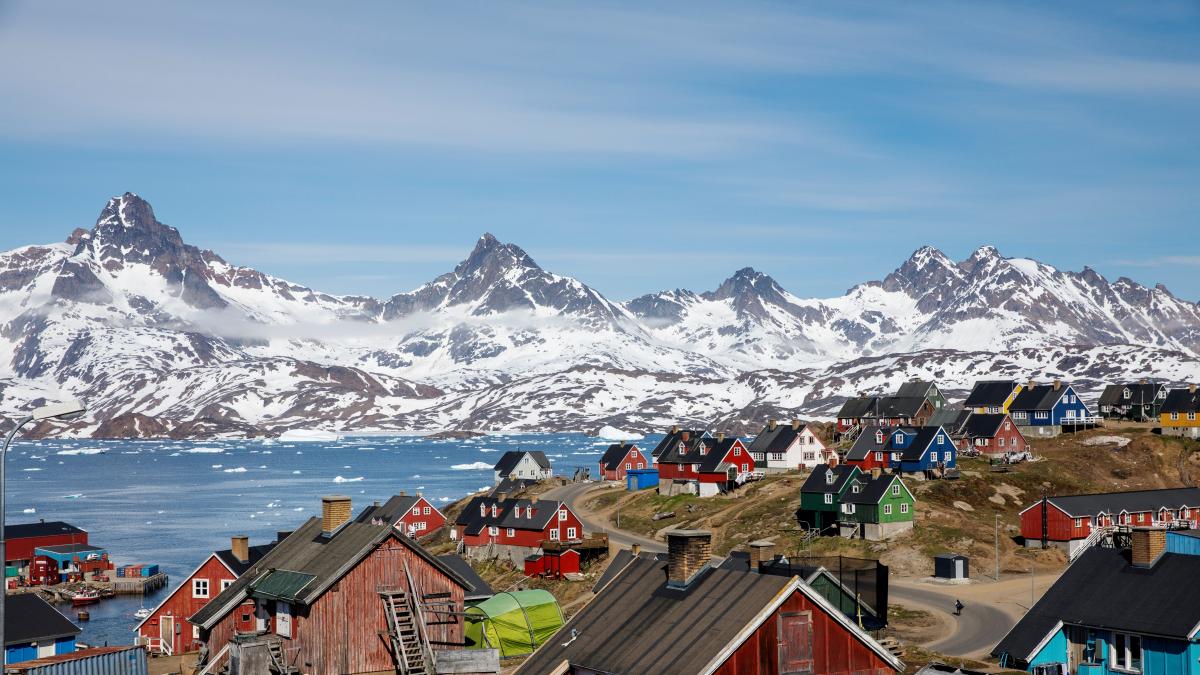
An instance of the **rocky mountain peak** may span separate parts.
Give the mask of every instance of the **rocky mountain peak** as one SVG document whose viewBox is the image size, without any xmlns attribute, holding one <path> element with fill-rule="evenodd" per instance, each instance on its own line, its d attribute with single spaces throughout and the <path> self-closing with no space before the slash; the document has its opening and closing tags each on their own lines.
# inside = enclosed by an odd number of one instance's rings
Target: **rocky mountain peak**
<svg viewBox="0 0 1200 675">
<path fill-rule="evenodd" d="M 941 251 L 933 246 L 925 245 L 914 251 L 904 263 L 884 279 L 882 286 L 884 290 L 903 292 L 914 298 L 923 298 L 932 293 L 942 294 L 961 280 L 962 273 L 958 266 Z"/>
<path fill-rule="evenodd" d="M 523 249 L 514 244 L 500 242 L 492 233 L 484 233 L 479 239 L 468 257 L 457 266 L 454 272 L 461 277 L 476 274 L 492 275 L 501 274 L 511 270 L 542 270 Z"/>
<path fill-rule="evenodd" d="M 773 301 L 777 301 L 782 299 L 784 292 L 782 288 L 773 278 L 750 267 L 746 267 L 736 271 L 733 275 L 724 281 L 715 291 L 701 294 L 706 300 L 722 300 L 732 298 L 740 298 L 755 297 Z"/>
<path fill-rule="evenodd" d="M 965 260 L 958 264 L 966 273 L 974 273 L 976 270 L 995 265 L 998 261 L 1003 260 L 1003 257 L 995 246 L 989 245 L 983 245 L 978 248 Z"/>
</svg>

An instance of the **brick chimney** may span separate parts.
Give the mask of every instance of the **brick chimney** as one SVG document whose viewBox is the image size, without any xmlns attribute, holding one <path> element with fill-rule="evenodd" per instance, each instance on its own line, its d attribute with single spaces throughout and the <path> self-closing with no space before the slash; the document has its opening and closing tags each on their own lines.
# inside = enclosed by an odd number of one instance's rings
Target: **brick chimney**
<svg viewBox="0 0 1200 675">
<path fill-rule="evenodd" d="M 777 420 L 773 419 L 769 419 L 768 424 L 768 428 L 770 431 L 774 431 L 776 429 L 777 425 Z"/>
<path fill-rule="evenodd" d="M 631 554 L 635 557 L 639 556 L 641 551 L 640 544 L 634 542 L 631 546 Z"/>
<path fill-rule="evenodd" d="M 723 432 L 718 432 L 717 437 L 717 441 L 718 443 L 722 442 L 725 438 L 725 433 Z"/>
<path fill-rule="evenodd" d="M 831 452 L 827 460 L 827 466 L 831 469 L 837 467 L 839 463 L 839 457 L 836 452 Z"/>
<path fill-rule="evenodd" d="M 231 553 L 236 560 L 242 563 L 249 563 L 249 548 L 247 535 L 235 535 L 231 537 Z"/>
<path fill-rule="evenodd" d="M 880 478 L 883 470 L 879 467 L 873 467 L 870 471 L 871 478 L 874 480 Z"/>
<path fill-rule="evenodd" d="M 351 498 L 343 495 L 328 495 L 322 497 L 322 534 L 328 537 L 336 530 L 351 519 Z"/>
<path fill-rule="evenodd" d="M 1054 379 L 1053 382 L 1053 388 L 1056 392 L 1057 391 L 1062 388 L 1062 381 L 1059 379 Z"/>
<path fill-rule="evenodd" d="M 775 543 L 765 540 L 759 540 L 750 543 L 750 571 L 753 573 L 759 573 L 760 564 L 771 561 L 774 557 Z"/>
<path fill-rule="evenodd" d="M 1035 380 L 1031 378 L 1027 381 L 1026 388 L 1030 389 L 1035 388 L 1036 384 Z"/>
<path fill-rule="evenodd" d="M 711 532 L 699 530 L 672 530 L 667 533 L 668 553 L 668 586 L 685 589 L 708 564 L 711 558 Z"/>
<path fill-rule="evenodd" d="M 1197 385 L 1193 383 L 1194 384 L 1189 384 L 1188 387 L 1189 393 L 1196 393 L 1197 389 Z"/>
<path fill-rule="evenodd" d="M 689 441 L 690 439 L 690 431 L 686 430 L 685 430 L 681 432 L 681 440 L 685 442 Z"/>
<path fill-rule="evenodd" d="M 1136 567 L 1147 568 L 1153 567 L 1166 548 L 1166 532 L 1164 528 L 1146 527 L 1140 527 L 1133 530 L 1131 536 L 1132 543 L 1131 558 L 1132 565 Z"/>
<path fill-rule="evenodd" d="M 407 494 L 405 490 L 400 490 L 398 494 L 398 496 L 405 497 L 403 496 L 407 496 Z"/>
<path fill-rule="evenodd" d="M 799 419 L 794 418 L 791 422 L 791 427 L 793 431 L 798 431 L 801 424 Z"/>
</svg>

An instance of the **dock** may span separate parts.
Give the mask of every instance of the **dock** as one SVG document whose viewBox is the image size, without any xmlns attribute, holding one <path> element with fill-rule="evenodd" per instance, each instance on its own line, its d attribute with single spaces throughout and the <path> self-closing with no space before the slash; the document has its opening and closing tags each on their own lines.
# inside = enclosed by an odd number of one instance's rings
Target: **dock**
<svg viewBox="0 0 1200 675">
<path fill-rule="evenodd" d="M 168 579 L 166 573 L 161 573 L 146 577 L 117 577 L 110 582 L 114 594 L 129 594 L 142 595 L 154 591 L 167 585 Z"/>
</svg>

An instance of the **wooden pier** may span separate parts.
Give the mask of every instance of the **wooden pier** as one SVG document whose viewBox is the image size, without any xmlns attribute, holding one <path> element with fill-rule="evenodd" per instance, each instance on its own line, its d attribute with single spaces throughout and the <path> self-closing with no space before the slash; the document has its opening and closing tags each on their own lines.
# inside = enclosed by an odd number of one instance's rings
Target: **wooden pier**
<svg viewBox="0 0 1200 675">
<path fill-rule="evenodd" d="M 166 573 L 160 573 L 147 577 L 118 577 L 109 582 L 115 594 L 129 594 L 142 595 L 166 586 L 168 579 Z"/>
</svg>

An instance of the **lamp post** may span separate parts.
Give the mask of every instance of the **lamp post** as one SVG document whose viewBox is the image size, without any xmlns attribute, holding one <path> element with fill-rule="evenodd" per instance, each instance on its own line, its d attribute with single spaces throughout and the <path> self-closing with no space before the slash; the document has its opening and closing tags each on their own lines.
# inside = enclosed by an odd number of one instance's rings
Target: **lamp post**
<svg viewBox="0 0 1200 675">
<path fill-rule="evenodd" d="M 0 563 L 7 564 L 6 554 L 5 525 L 6 521 L 5 502 L 5 461 L 8 448 L 18 431 L 31 421 L 73 418 L 83 413 L 87 409 L 77 400 L 68 402 L 43 406 L 20 419 L 8 433 L 0 450 Z M 5 604 L 7 592 L 7 576 L 5 575 L 4 586 L 0 591 L 0 675 L 4 673 L 7 654 L 4 632 L 5 622 Z"/>
</svg>

